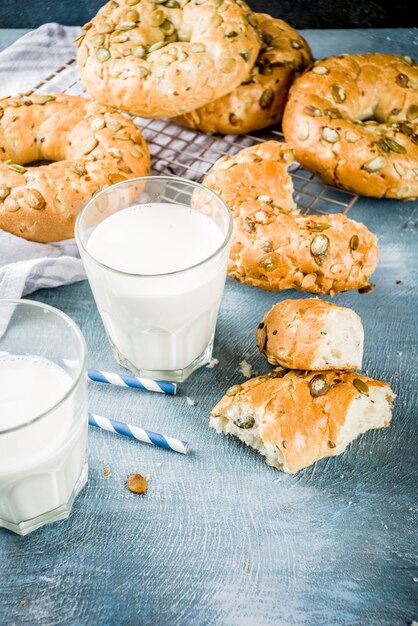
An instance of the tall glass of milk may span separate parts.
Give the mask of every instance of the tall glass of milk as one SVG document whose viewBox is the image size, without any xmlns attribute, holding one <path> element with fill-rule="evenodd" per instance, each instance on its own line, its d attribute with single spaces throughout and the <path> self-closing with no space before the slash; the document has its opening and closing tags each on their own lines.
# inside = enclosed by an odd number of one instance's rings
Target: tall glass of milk
<svg viewBox="0 0 418 626">
<path fill-rule="evenodd" d="M 195 370 L 210 361 L 218 312 L 224 288 L 232 228 L 232 215 L 220 196 L 200 184 L 176 177 L 151 176 L 121 182 L 106 189 L 93 198 L 80 213 L 76 225 L 76 239 L 94 297 L 116 359 L 119 363 L 139 376 L 162 380 L 183 381 Z"/>
<path fill-rule="evenodd" d="M 50 306 L 27 300 L 0 300 L 0 526 L 24 535 L 50 522 L 68 517 L 75 498 L 87 481 L 87 437 L 88 421 L 85 341 L 78 327 L 68 316 Z"/>
</svg>

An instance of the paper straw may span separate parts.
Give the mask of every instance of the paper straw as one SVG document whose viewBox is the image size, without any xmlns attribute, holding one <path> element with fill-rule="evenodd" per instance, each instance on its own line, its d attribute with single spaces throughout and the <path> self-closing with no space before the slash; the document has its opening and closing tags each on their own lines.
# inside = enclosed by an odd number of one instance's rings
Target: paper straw
<svg viewBox="0 0 418 626">
<path fill-rule="evenodd" d="M 87 378 L 94 382 L 151 391 L 171 395 L 176 395 L 177 389 L 177 384 L 166 381 L 156 381 L 130 375 L 113 373 L 94 369 L 87 369 Z M 77 362 L 73 360 L 63 359 L 48 357 L 53 362 L 62 367 L 73 368 L 77 366 Z M 16 355 L 24 356 L 24 353 L 18 352 L 14 352 L 0 351 L 0 356 Z"/>
<path fill-rule="evenodd" d="M 119 434 L 145 443 L 152 444 L 165 449 L 174 451 L 183 454 L 187 454 L 189 446 L 187 441 L 184 441 L 170 437 L 132 425 L 91 413 L 88 413 L 88 419 L 89 425 L 111 432 Z"/>
</svg>

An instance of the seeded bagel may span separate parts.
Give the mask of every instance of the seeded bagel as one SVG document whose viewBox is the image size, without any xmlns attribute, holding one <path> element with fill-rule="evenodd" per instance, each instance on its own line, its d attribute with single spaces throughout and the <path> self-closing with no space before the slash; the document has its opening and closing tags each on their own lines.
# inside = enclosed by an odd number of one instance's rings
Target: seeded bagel
<svg viewBox="0 0 418 626">
<path fill-rule="evenodd" d="M 248 78 L 261 44 L 256 28 L 256 21 L 248 5 L 242 0 L 153 0 L 128 0 L 125 4 L 110 0 L 84 28 L 77 57 L 82 79 L 89 93 L 100 101 L 136 115 L 155 118 L 173 116 L 193 110 L 225 94 Z"/>
<path fill-rule="evenodd" d="M 388 384 L 352 372 L 340 371 L 308 372 L 282 369 L 249 380 L 241 385 L 235 385 L 226 391 L 225 395 L 212 410 L 210 424 L 216 431 L 235 436 L 262 454 L 269 465 L 290 473 L 295 473 L 322 458 L 340 455 L 358 435 L 370 429 L 380 429 L 390 425 L 394 395 Z"/>
<path fill-rule="evenodd" d="M 0 100 L 0 228 L 11 233 L 36 242 L 52 242 L 73 237 L 74 223 L 80 209 L 95 193 L 112 184 L 127 179 L 148 174 L 150 170 L 150 159 L 147 145 L 140 131 L 133 122 L 114 110 L 102 105 L 79 97 L 60 94 L 52 95 L 33 94 L 26 96 L 8 97 Z M 45 165 L 32 166 L 27 164 L 44 160 L 52 162 Z"/>
<path fill-rule="evenodd" d="M 185 115 L 176 117 L 174 121 L 184 126 L 210 133 L 241 134 L 261 129 L 281 121 L 289 89 L 296 76 L 300 73 L 312 62 L 311 51 L 306 41 L 288 23 L 265 14 L 255 14 L 262 35 L 263 43 L 259 55 L 248 79 L 227 95 Z"/>
<path fill-rule="evenodd" d="M 362 195 L 403 199 L 418 197 L 418 67 L 411 58 L 373 53 L 336 56 L 319 61 L 294 83 L 284 112 L 283 127 L 286 140 L 293 143 L 297 160 L 307 169 L 330 184 Z"/>
<path fill-rule="evenodd" d="M 339 214 L 300 216 L 292 198 L 293 185 L 287 169 L 294 156 L 289 144 L 269 141 L 244 149 L 234 156 L 220 158 L 203 183 L 221 195 L 233 213 L 234 227 L 228 270 L 230 276 L 249 285 L 267 290 L 276 291 L 292 288 L 319 294 L 330 294 L 351 289 L 367 288 L 369 278 L 376 266 L 378 257 L 376 238 L 364 225 Z"/>
</svg>

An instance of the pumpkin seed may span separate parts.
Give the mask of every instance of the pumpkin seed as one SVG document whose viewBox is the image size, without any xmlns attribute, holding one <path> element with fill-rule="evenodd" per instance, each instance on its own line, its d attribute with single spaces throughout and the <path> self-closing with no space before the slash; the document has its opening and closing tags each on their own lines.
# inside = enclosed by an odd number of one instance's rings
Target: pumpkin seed
<svg viewBox="0 0 418 626">
<path fill-rule="evenodd" d="M 160 42 L 155 43 L 149 47 L 148 52 L 150 53 L 160 49 L 166 45 L 164 41 L 160 41 Z"/>
<path fill-rule="evenodd" d="M 70 167 L 71 171 L 72 171 L 78 175 L 81 176 L 87 175 L 87 169 L 82 165 L 78 163 L 74 162 L 75 163 L 72 163 Z"/>
<path fill-rule="evenodd" d="M 408 121 L 412 121 L 416 119 L 418 116 L 418 106 L 417 104 L 413 104 L 409 106 L 406 113 L 406 117 Z"/>
<path fill-rule="evenodd" d="M 24 191 L 24 198 L 27 204 L 32 208 L 36 210 L 41 210 L 45 208 L 45 200 L 42 194 L 38 190 L 26 188 Z"/>
<path fill-rule="evenodd" d="M 294 49 L 298 49 L 302 48 L 302 44 L 298 41 L 294 39 L 291 39 L 290 41 L 291 45 Z"/>
<path fill-rule="evenodd" d="M 134 27 L 135 29 L 137 25 L 135 21 L 127 21 L 120 23 L 117 28 L 121 31 L 125 31 L 132 30 Z"/>
<path fill-rule="evenodd" d="M 395 170 L 398 174 L 398 175 L 402 177 L 403 176 L 406 174 L 405 170 L 399 162 L 394 162 L 393 165 Z"/>
<path fill-rule="evenodd" d="M 238 384 L 232 386 L 226 391 L 225 395 L 229 396 L 233 396 L 240 392 L 242 389 L 242 385 Z"/>
<path fill-rule="evenodd" d="M 251 56 L 249 51 L 246 51 L 239 53 L 242 58 L 243 58 L 245 62 L 249 62 Z"/>
<path fill-rule="evenodd" d="M 243 226 L 245 231 L 249 233 L 252 233 L 256 231 L 254 222 L 247 217 L 245 217 Z"/>
<path fill-rule="evenodd" d="M 374 290 L 376 284 L 370 283 L 361 288 L 357 291 L 361 294 L 365 294 L 369 293 Z"/>
<path fill-rule="evenodd" d="M 89 54 L 88 48 L 84 45 L 79 50 L 78 56 L 78 60 L 80 65 L 85 66 L 88 58 Z"/>
<path fill-rule="evenodd" d="M 238 428 L 243 429 L 250 429 L 254 426 L 255 422 L 255 418 L 253 416 L 249 416 L 245 417 L 241 416 L 242 417 L 237 417 L 232 420 L 233 422 Z"/>
<path fill-rule="evenodd" d="M 128 152 L 134 157 L 137 158 L 142 158 L 143 156 L 143 154 L 138 148 L 134 147 Z"/>
<path fill-rule="evenodd" d="M 340 119 L 343 117 L 342 116 L 339 110 L 335 108 L 329 108 L 324 110 L 324 114 L 331 118 L 332 119 Z"/>
<path fill-rule="evenodd" d="M 138 22 L 139 20 L 139 12 L 135 9 L 130 9 L 126 14 L 126 18 L 128 22 Z"/>
<path fill-rule="evenodd" d="M 164 12 L 160 9 L 156 9 L 149 14 L 145 16 L 144 17 L 144 21 L 151 26 L 160 26 L 165 20 L 165 16 Z"/>
<path fill-rule="evenodd" d="M 90 22 L 86 23 L 83 27 L 82 25 L 82 29 L 86 31 L 90 29 L 92 27 L 92 23 Z"/>
<path fill-rule="evenodd" d="M 338 85 L 334 83 L 331 87 L 331 94 L 335 102 L 340 103 L 344 102 L 346 99 L 346 94 L 344 89 Z"/>
<path fill-rule="evenodd" d="M 91 137 L 86 143 L 84 149 L 85 150 L 81 153 L 84 155 L 86 155 L 88 154 L 97 147 L 98 143 L 98 141 L 95 137 Z"/>
<path fill-rule="evenodd" d="M 105 23 L 100 23 L 96 25 L 96 31 L 99 33 L 103 34 L 107 34 L 113 32 L 114 28 L 114 26 L 107 22 L 103 22 Z"/>
<path fill-rule="evenodd" d="M 312 231 L 315 232 L 321 232 L 330 228 L 330 224 L 324 223 L 319 222 L 319 223 L 312 222 L 312 223 L 307 224 L 307 228 Z"/>
<path fill-rule="evenodd" d="M 318 75 L 324 75 L 329 73 L 329 69 L 327 67 L 319 65 L 320 66 L 315 66 L 312 68 L 312 72 Z"/>
<path fill-rule="evenodd" d="M 332 128 L 328 127 L 322 127 L 321 132 L 321 137 L 326 141 L 330 143 L 335 143 L 339 141 L 340 140 L 340 136 L 338 132 Z"/>
<path fill-rule="evenodd" d="M 316 116 L 321 116 L 322 114 L 321 110 L 319 108 L 309 105 L 307 106 L 305 106 L 303 110 L 307 115 L 315 117 Z"/>
<path fill-rule="evenodd" d="M 96 52 L 96 58 L 100 63 L 107 61 L 110 57 L 111 56 L 110 51 L 106 48 L 99 48 Z"/>
<path fill-rule="evenodd" d="M 140 78 L 144 78 L 150 74 L 149 70 L 146 67 L 142 66 L 138 68 L 138 75 Z"/>
<path fill-rule="evenodd" d="M 19 164 L 12 163 L 8 163 L 6 164 L 9 169 L 22 174 L 26 172 L 27 172 L 27 168 Z"/>
<path fill-rule="evenodd" d="M 362 380 L 358 378 L 357 378 L 353 380 L 353 384 L 358 391 L 364 395 L 368 396 L 369 394 L 369 388 L 367 384 Z"/>
<path fill-rule="evenodd" d="M 112 184 L 115 184 L 123 181 L 127 178 L 119 173 L 111 173 L 109 176 L 109 178 Z"/>
<path fill-rule="evenodd" d="M 49 102 L 55 101 L 56 100 L 56 96 L 50 95 L 39 94 L 35 94 L 32 96 L 32 100 L 33 104 L 43 105 Z"/>
<path fill-rule="evenodd" d="M 316 282 L 317 278 L 317 274 L 313 273 L 311 273 L 305 275 L 301 283 L 302 290 L 303 289 L 308 289 L 312 287 Z"/>
<path fill-rule="evenodd" d="M 327 382 L 326 378 L 322 375 L 316 375 L 309 381 L 309 385 L 310 393 L 313 398 L 319 397 L 326 394 L 330 390 L 330 386 Z"/>
<path fill-rule="evenodd" d="M 385 167 L 387 163 L 386 157 L 378 156 L 369 161 L 364 164 L 361 168 L 371 173 L 379 171 Z"/>
<path fill-rule="evenodd" d="M 7 212 L 14 212 L 18 211 L 21 207 L 20 206 L 16 200 L 10 196 L 8 197 L 7 197 L 4 203 L 4 207 Z"/>
<path fill-rule="evenodd" d="M 236 64 L 236 60 L 233 58 L 229 57 L 229 58 L 222 59 L 219 64 L 219 68 L 221 72 L 226 73 L 226 74 L 231 73 L 235 70 Z"/>
<path fill-rule="evenodd" d="M 391 151 L 398 153 L 406 153 L 406 149 L 405 147 L 394 140 L 390 138 L 386 138 L 385 141 L 386 144 Z"/>
<path fill-rule="evenodd" d="M 328 251 L 329 247 L 329 238 L 325 235 L 322 234 L 315 236 L 310 245 L 310 249 L 311 253 L 314 257 L 320 257 L 326 255 Z"/>
<path fill-rule="evenodd" d="M 5 185 L 1 185 L 3 186 L 0 186 L 0 201 L 4 201 L 10 193 L 11 192 L 11 188 Z"/>
<path fill-rule="evenodd" d="M 385 140 L 386 139 L 382 139 L 375 142 L 372 142 L 372 145 L 375 145 L 379 147 L 383 152 L 388 153 L 390 152 L 390 149 Z"/>
<path fill-rule="evenodd" d="M 132 48 L 132 55 L 138 58 L 143 58 L 146 56 L 147 52 L 146 48 L 142 45 L 139 45 Z"/>
<path fill-rule="evenodd" d="M 401 73 L 397 75 L 395 79 L 396 84 L 404 88 L 408 88 L 409 86 L 409 79 L 407 75 L 402 73 Z"/>
<path fill-rule="evenodd" d="M 264 110 L 268 109 L 272 106 L 274 98 L 274 94 L 273 90 L 269 89 L 266 89 L 262 94 L 259 100 L 259 104 L 262 109 Z"/>
<path fill-rule="evenodd" d="M 261 259 L 260 262 L 261 267 L 268 271 L 272 271 L 278 268 L 280 264 L 280 256 L 275 252 L 270 252 L 272 253 L 268 254 Z"/>
<path fill-rule="evenodd" d="M 273 203 L 273 199 L 271 196 L 267 195 L 260 195 L 255 199 L 258 201 L 262 203 L 271 204 Z"/>
<path fill-rule="evenodd" d="M 395 128 L 399 128 L 400 131 L 407 136 L 409 136 L 409 137 L 413 135 L 413 128 L 404 122 L 399 122 Z"/>
<path fill-rule="evenodd" d="M 350 240 L 349 244 L 352 251 L 356 251 L 358 249 L 359 245 L 359 239 L 358 235 L 353 235 Z"/>
</svg>

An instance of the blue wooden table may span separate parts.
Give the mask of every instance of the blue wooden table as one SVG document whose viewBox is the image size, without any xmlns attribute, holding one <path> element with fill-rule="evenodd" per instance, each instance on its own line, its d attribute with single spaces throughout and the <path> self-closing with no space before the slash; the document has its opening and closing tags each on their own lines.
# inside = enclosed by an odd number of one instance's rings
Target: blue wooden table
<svg viewBox="0 0 418 626">
<path fill-rule="evenodd" d="M 418 617 L 418 575 L 416 554 L 417 404 L 417 375 L 418 203 L 360 199 L 349 216 L 365 223 L 379 238 L 381 259 L 373 278 L 377 288 L 367 296 L 352 292 L 336 295 L 334 302 L 354 308 L 362 317 L 366 335 L 364 369 L 367 374 L 390 382 L 397 394 L 393 424 L 388 430 L 364 434 L 343 456 L 322 461 L 292 477 L 266 466 L 261 457 L 235 440 L 218 435 L 207 426 L 208 411 L 230 385 L 243 380 L 238 364 L 245 358 L 260 373 L 268 371 L 269 365 L 257 354 L 253 331 L 266 310 L 279 299 L 302 297 L 294 292 L 271 294 L 243 286 L 228 279 L 219 318 L 214 354 L 220 361 L 216 367 L 195 372 L 174 397 L 90 384 L 90 410 L 190 440 L 191 452 L 185 457 L 95 430 L 90 432 L 89 483 L 77 501 L 71 519 L 45 527 L 23 539 L 0 529 L 0 624 L 5 625 L 146 625 L 169 626 L 206 625 L 251 626 L 302 625 L 387 626 L 406 625 Z M 88 343 L 90 367 L 116 368 L 87 282 L 37 293 L 31 297 L 62 309 L 80 325 Z M 397 52 L 414 56 L 417 46 L 416 31 L 304 31 L 316 55 L 371 50 Z M 151 475 L 146 496 L 131 494 L 124 485 L 131 471 Z M 197 402 L 189 407 L 186 395 Z"/>
</svg>

